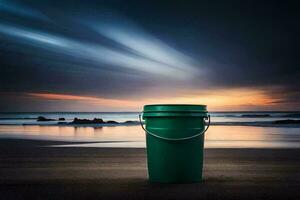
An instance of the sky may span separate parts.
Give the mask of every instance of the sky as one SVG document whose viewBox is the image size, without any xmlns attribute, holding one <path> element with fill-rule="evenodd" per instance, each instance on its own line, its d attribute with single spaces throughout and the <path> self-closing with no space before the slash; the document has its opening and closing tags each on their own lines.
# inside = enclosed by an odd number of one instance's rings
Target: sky
<svg viewBox="0 0 300 200">
<path fill-rule="evenodd" d="M 300 18 L 299 6 L 291 1 L 274 2 L 270 1 L 164 1 L 117 0 L 97 1 L 11 1 L 0 0 L 0 112 L 73 111 L 141 111 L 143 105 L 160 103 L 183 104 L 206 104 L 209 111 L 291 111 L 300 110 L 300 95 L 299 38 L 300 33 L 299 22 Z"/>
</svg>

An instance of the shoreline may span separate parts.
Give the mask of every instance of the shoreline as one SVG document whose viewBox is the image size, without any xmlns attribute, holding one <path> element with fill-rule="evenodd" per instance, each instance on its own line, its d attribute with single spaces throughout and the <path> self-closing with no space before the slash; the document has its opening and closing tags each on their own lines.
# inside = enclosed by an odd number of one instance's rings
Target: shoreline
<svg viewBox="0 0 300 200">
<path fill-rule="evenodd" d="M 132 122 L 128 123 L 124 122 L 120 122 L 118 123 L 89 124 L 71 124 L 65 123 L 67 124 L 49 123 L 43 124 L 39 123 L 35 123 L 17 124 L 8 123 L 6 124 L 2 123 L 0 126 L 49 126 L 70 127 L 95 127 L 95 128 L 100 127 L 104 127 L 125 126 L 138 126 L 141 124 L 138 122 Z M 300 128 L 300 124 L 299 123 L 295 124 L 274 124 L 274 121 L 263 121 L 259 122 L 211 122 L 210 126 L 247 126 L 264 127 L 293 128 Z"/>
</svg>

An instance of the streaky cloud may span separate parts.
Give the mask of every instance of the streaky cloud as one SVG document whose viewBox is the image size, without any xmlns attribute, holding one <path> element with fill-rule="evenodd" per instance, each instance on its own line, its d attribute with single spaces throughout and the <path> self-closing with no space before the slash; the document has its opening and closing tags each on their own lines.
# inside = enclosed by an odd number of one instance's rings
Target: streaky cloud
<svg viewBox="0 0 300 200">
<path fill-rule="evenodd" d="M 0 33 L 2 33 L 11 36 L 23 39 L 24 40 L 23 42 L 27 41 L 31 41 L 27 44 L 36 45 L 32 43 L 33 42 L 40 43 L 52 46 L 63 47 L 67 48 L 67 40 L 48 34 L 40 32 L 28 30 L 11 26 L 0 24 Z"/>
<path fill-rule="evenodd" d="M 50 51 L 77 58 L 78 59 L 88 60 L 90 63 L 95 65 L 103 63 L 122 68 L 125 68 L 153 74 L 160 75 L 171 78 L 180 79 L 185 79 L 191 76 L 191 74 L 185 72 L 185 70 L 176 68 L 156 61 L 132 54 L 126 53 L 108 48 L 99 44 L 92 44 L 80 42 L 46 33 L 41 32 L 28 29 L 14 27 L 6 25 L 0 24 L 0 33 L 7 35 L 11 37 L 19 38 L 21 40 L 13 40 L 16 42 L 23 43 Z"/>
<path fill-rule="evenodd" d="M 184 54 L 173 48 L 159 39 L 152 35 L 147 33 L 140 28 L 129 21 L 123 19 L 124 25 L 120 23 L 90 22 L 86 22 L 90 27 L 100 34 L 120 44 L 134 52 L 138 55 L 145 57 L 150 60 L 153 60 L 160 63 L 165 64 L 192 74 L 199 73 L 199 68 L 195 66 L 195 61 L 190 57 Z"/>
<path fill-rule="evenodd" d="M 0 10 L 4 11 L 17 15 L 24 17 L 35 18 L 42 20 L 49 21 L 49 18 L 45 15 L 39 11 L 38 11 L 26 6 L 17 4 L 12 2 L 4 1 L 1 0 L 0 3 Z"/>
</svg>

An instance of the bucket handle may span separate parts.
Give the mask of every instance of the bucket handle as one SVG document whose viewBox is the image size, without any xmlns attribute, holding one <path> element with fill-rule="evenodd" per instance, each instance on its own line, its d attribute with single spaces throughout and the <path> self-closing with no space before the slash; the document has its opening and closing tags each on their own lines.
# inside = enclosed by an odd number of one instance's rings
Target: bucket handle
<svg viewBox="0 0 300 200">
<path fill-rule="evenodd" d="M 187 140 L 198 137 L 199 136 L 205 133 L 208 129 L 210 125 L 210 115 L 208 115 L 208 124 L 204 130 L 197 134 L 192 136 L 180 138 L 173 138 L 163 137 L 155 134 L 147 130 L 146 129 L 143 124 L 141 119 L 141 115 L 143 114 L 139 114 L 139 121 L 141 126 L 144 131 L 150 135 L 160 139 L 171 141 L 176 141 Z"/>
</svg>

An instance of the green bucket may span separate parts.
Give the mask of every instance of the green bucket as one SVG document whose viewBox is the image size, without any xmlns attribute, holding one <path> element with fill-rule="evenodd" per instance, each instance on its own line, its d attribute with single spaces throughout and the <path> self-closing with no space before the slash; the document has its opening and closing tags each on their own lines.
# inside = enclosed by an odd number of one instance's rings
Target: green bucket
<svg viewBox="0 0 300 200">
<path fill-rule="evenodd" d="M 145 105 L 142 117 L 145 121 L 145 128 L 143 125 L 141 119 L 141 115 L 139 116 L 142 128 L 146 131 L 147 157 L 149 180 L 153 182 L 176 183 L 201 182 L 202 178 L 204 139 L 204 134 L 208 128 L 210 123 L 210 117 L 207 113 L 206 106 L 204 105 L 160 104 L 162 105 Z M 206 129 L 205 126 L 205 119 L 209 120 Z"/>
</svg>

